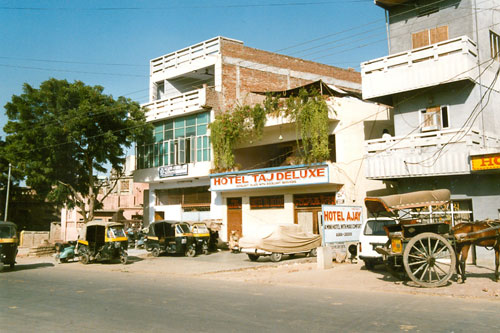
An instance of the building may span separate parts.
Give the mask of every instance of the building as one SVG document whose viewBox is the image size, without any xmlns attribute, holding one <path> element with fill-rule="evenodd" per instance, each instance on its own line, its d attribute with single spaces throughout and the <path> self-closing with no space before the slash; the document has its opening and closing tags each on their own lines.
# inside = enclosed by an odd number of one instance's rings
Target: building
<svg viewBox="0 0 500 333">
<path fill-rule="evenodd" d="M 134 174 L 134 181 L 149 183 L 149 222 L 158 219 L 177 219 L 186 221 L 210 219 L 223 220 L 223 228 L 220 234 L 223 241 L 233 229 L 245 234 L 259 228 L 259 223 L 299 223 L 318 233 L 318 214 L 322 203 L 331 203 L 341 200 L 347 204 L 361 205 L 367 190 L 386 190 L 381 181 L 365 181 L 362 169 L 364 139 L 375 138 L 374 133 L 390 123 L 390 115 L 387 110 L 373 103 L 364 102 L 355 97 L 361 89 L 360 74 L 351 69 L 343 69 L 247 47 L 242 42 L 222 37 L 212 39 L 154 59 L 150 63 L 150 102 L 144 105 L 147 109 L 147 121 L 154 124 L 154 137 L 151 142 L 137 145 L 138 167 Z M 339 103 L 337 114 L 332 112 L 329 120 L 331 139 L 332 161 L 316 165 L 290 165 L 282 157 L 293 152 L 296 140 L 295 125 L 288 123 L 286 119 L 268 117 L 262 138 L 257 142 L 242 143 L 234 152 L 241 171 L 212 174 L 213 156 L 208 126 L 217 114 L 238 105 L 250 105 L 263 100 L 262 93 L 268 91 L 286 91 L 313 83 L 335 91 L 331 98 L 331 103 Z M 259 174 L 265 178 L 283 172 L 284 176 L 291 174 L 308 178 L 293 185 L 260 183 L 258 189 L 225 186 L 225 182 Z M 345 128 L 343 134 L 334 135 L 341 128 Z"/>
<path fill-rule="evenodd" d="M 135 156 L 127 156 L 126 162 L 124 167 L 123 174 L 119 176 L 112 171 L 110 177 L 105 179 L 108 185 L 102 187 L 98 195 L 100 201 L 106 193 L 107 195 L 102 201 L 102 207 L 94 211 L 94 220 L 123 222 L 128 225 L 133 225 L 137 228 L 143 224 L 144 198 L 148 198 L 148 184 L 134 182 L 132 173 L 135 168 Z M 84 219 L 80 211 L 76 208 L 70 209 L 65 207 L 61 211 L 61 234 L 60 238 L 64 241 L 72 240 L 76 240 L 78 235 L 78 231 Z"/>
<path fill-rule="evenodd" d="M 498 218 L 500 214 L 500 85 L 498 78 L 500 67 L 500 15 L 498 8 L 500 1 L 447 0 L 443 1 L 374 1 L 385 10 L 388 23 L 389 56 L 361 63 L 363 99 L 387 104 L 394 108 L 394 132 L 392 137 L 367 141 L 366 174 L 369 179 L 394 181 L 400 193 L 428 189 L 447 188 L 451 190 L 453 204 L 448 209 L 454 220 Z"/>
</svg>

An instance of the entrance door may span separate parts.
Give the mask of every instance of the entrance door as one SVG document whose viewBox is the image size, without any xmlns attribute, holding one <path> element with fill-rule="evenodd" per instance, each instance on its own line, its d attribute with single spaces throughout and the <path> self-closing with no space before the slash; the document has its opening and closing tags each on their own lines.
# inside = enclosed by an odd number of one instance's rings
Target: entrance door
<svg viewBox="0 0 500 333">
<path fill-rule="evenodd" d="M 241 238 L 242 234 L 242 197 L 238 198 L 227 198 L 227 238 L 229 241 L 232 230 L 236 231 Z"/>
</svg>

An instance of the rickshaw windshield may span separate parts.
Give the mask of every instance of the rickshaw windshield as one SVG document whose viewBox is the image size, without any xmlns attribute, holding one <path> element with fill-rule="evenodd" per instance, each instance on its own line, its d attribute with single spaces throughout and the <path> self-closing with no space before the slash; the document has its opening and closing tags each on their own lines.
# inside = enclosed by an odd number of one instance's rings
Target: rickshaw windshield
<svg viewBox="0 0 500 333">
<path fill-rule="evenodd" d="M 0 238 L 13 238 L 15 235 L 15 229 L 12 227 L 8 225 L 6 226 L 0 226 Z"/>
<path fill-rule="evenodd" d="M 188 225 L 183 223 L 184 224 L 178 224 L 176 227 L 177 233 L 189 233 L 191 232 Z"/>
<path fill-rule="evenodd" d="M 209 233 L 208 228 L 204 225 L 195 225 L 193 230 L 194 230 L 195 233 L 202 234 Z"/>
<path fill-rule="evenodd" d="M 122 237 L 126 237 L 123 227 L 114 226 L 108 228 L 108 238 L 115 238 Z"/>
</svg>

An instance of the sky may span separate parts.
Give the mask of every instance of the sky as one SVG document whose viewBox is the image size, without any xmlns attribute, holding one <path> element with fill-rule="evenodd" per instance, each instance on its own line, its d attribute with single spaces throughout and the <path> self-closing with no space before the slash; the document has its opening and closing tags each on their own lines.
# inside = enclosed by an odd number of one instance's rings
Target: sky
<svg viewBox="0 0 500 333">
<path fill-rule="evenodd" d="M 222 36 L 242 41 L 247 46 L 345 68 L 351 67 L 359 71 L 361 62 L 387 55 L 387 47 L 384 11 L 371 0 L 330 1 L 326 0 L 134 0 L 56 1 L 10 1 L 0 0 L 0 135 L 4 139 L 3 127 L 7 121 L 4 106 L 15 95 L 21 95 L 24 82 L 38 89 L 40 83 L 50 78 L 65 79 L 71 82 L 79 80 L 88 85 L 99 85 L 105 88 L 104 93 L 115 97 L 124 96 L 143 104 L 148 101 L 149 60 L 217 36 Z"/>
</svg>

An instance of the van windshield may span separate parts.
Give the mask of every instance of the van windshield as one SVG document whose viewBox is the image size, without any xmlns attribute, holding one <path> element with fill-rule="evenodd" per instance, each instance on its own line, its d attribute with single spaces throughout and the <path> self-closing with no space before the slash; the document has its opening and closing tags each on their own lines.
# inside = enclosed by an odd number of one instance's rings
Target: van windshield
<svg viewBox="0 0 500 333">
<path fill-rule="evenodd" d="M 188 225 L 184 223 L 181 223 L 177 225 L 177 233 L 181 233 L 179 234 L 185 233 L 189 233 L 191 232 Z"/>
<path fill-rule="evenodd" d="M 367 221 L 364 231 L 364 235 L 368 235 L 368 236 L 372 235 L 377 236 L 383 236 L 387 235 L 383 227 L 387 225 L 391 225 L 396 224 L 396 220 L 369 220 L 371 221 Z"/>
</svg>

